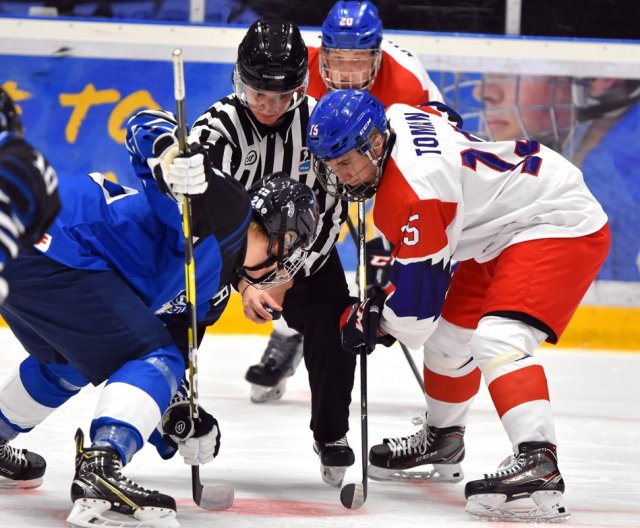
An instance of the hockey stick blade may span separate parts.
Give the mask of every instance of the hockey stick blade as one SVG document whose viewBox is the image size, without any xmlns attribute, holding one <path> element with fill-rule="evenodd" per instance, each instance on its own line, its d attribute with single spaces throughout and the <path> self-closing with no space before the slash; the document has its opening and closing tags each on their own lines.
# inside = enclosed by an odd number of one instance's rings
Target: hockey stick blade
<svg viewBox="0 0 640 528">
<path fill-rule="evenodd" d="M 342 504 L 345 508 L 352 509 L 357 509 L 363 506 L 366 500 L 366 492 L 362 483 L 355 484 L 347 484 L 341 489 L 340 498 Z"/>
<path fill-rule="evenodd" d="M 200 480 L 199 475 L 199 466 L 192 466 L 192 482 L 193 500 L 201 508 L 211 511 L 219 511 L 228 509 L 233 505 L 234 499 L 234 490 L 232 486 L 228 485 L 203 485 Z"/>
</svg>

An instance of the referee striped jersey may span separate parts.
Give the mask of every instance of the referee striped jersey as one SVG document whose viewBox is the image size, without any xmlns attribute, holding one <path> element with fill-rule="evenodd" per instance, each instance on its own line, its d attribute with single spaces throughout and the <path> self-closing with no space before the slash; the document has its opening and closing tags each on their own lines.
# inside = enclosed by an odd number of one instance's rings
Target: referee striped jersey
<svg viewBox="0 0 640 528">
<path fill-rule="evenodd" d="M 313 189 L 319 204 L 321 217 L 318 237 L 312 246 L 305 264 L 305 275 L 312 274 L 323 265 L 340 232 L 341 223 L 346 219 L 347 205 L 342 201 L 327 195 L 316 178 L 312 168 L 310 153 L 306 146 L 306 135 L 309 116 L 316 103 L 315 99 L 308 97 L 295 109 L 286 114 L 284 122 L 276 127 L 269 127 L 258 122 L 246 106 L 233 94 L 218 101 L 196 120 L 189 135 L 188 143 L 198 143 L 207 148 L 211 160 L 215 167 L 239 180 L 247 189 L 264 176 L 279 171 L 285 172 L 292 178 L 308 185 Z"/>
</svg>

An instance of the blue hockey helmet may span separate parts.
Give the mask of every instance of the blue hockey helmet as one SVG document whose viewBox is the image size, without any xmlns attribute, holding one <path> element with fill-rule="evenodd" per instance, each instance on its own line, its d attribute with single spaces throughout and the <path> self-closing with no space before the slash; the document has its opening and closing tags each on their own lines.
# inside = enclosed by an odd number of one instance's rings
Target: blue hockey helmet
<svg viewBox="0 0 640 528">
<path fill-rule="evenodd" d="M 318 103 L 309 118 L 307 144 L 314 157 L 314 167 L 319 181 L 330 195 L 351 201 L 360 201 L 371 197 L 375 192 L 380 182 L 388 152 L 390 130 L 384 107 L 377 99 L 368 92 L 360 90 L 340 90 L 327 93 Z M 343 156 L 352 150 L 356 150 L 371 161 L 377 167 L 374 181 L 353 186 L 340 182 L 338 175 L 327 166 L 326 162 Z M 376 149 L 373 140 L 381 136 L 383 140 L 382 149 Z"/>
<path fill-rule="evenodd" d="M 5 90 L 0 87 L 0 132 L 8 131 L 17 136 L 22 136 L 24 131 L 22 122 L 14 104 L 11 98 Z"/>
<path fill-rule="evenodd" d="M 382 36 L 382 24 L 376 6 L 367 0 L 361 1 L 341 1 L 337 2 L 329 12 L 322 25 L 322 46 L 326 48 L 339 49 L 375 49 L 380 47 Z"/>
<path fill-rule="evenodd" d="M 371 89 L 379 72 L 382 61 L 381 43 L 382 39 L 382 24 L 376 7 L 369 1 L 341 1 L 334 5 L 322 25 L 322 45 L 320 49 L 320 75 L 329 90 L 346 89 Z"/>
</svg>

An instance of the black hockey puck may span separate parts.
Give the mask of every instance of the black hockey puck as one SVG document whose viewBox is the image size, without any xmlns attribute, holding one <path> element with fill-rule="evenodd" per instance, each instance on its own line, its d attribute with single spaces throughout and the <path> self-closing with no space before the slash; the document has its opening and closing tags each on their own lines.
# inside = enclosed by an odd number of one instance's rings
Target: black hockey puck
<svg viewBox="0 0 640 528">
<path fill-rule="evenodd" d="M 281 315 L 281 312 L 276 310 L 275 310 L 269 306 L 264 306 L 264 309 L 269 313 L 272 315 L 272 320 L 276 320 L 280 319 Z"/>
</svg>

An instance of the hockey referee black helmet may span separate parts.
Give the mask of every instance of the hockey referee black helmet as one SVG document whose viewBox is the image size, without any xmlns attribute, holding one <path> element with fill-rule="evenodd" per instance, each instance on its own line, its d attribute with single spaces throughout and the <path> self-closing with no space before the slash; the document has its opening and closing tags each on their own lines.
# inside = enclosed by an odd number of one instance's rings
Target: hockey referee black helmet
<svg viewBox="0 0 640 528">
<path fill-rule="evenodd" d="M 295 90 L 308 83 L 308 51 L 297 26 L 281 21 L 258 20 L 251 25 L 238 48 L 237 70 L 242 81 L 253 89 L 275 92 L 285 92 Z"/>
<path fill-rule="evenodd" d="M 244 278 L 255 285 L 257 282 L 263 288 L 271 287 L 288 280 L 300 269 L 306 258 L 306 252 L 315 240 L 319 221 L 319 207 L 314 194 L 310 187 L 289 177 L 283 172 L 277 172 L 258 181 L 249 190 L 255 220 L 263 227 L 269 239 L 268 252 L 270 258 L 262 264 L 253 268 L 244 268 L 248 271 L 257 271 L 277 263 L 276 270 L 257 281 L 243 274 Z"/>
<path fill-rule="evenodd" d="M 18 114 L 15 106 L 11 98 L 4 89 L 0 88 L 0 132 L 8 131 L 17 136 L 22 136 L 24 131 L 22 122 Z"/>
</svg>

